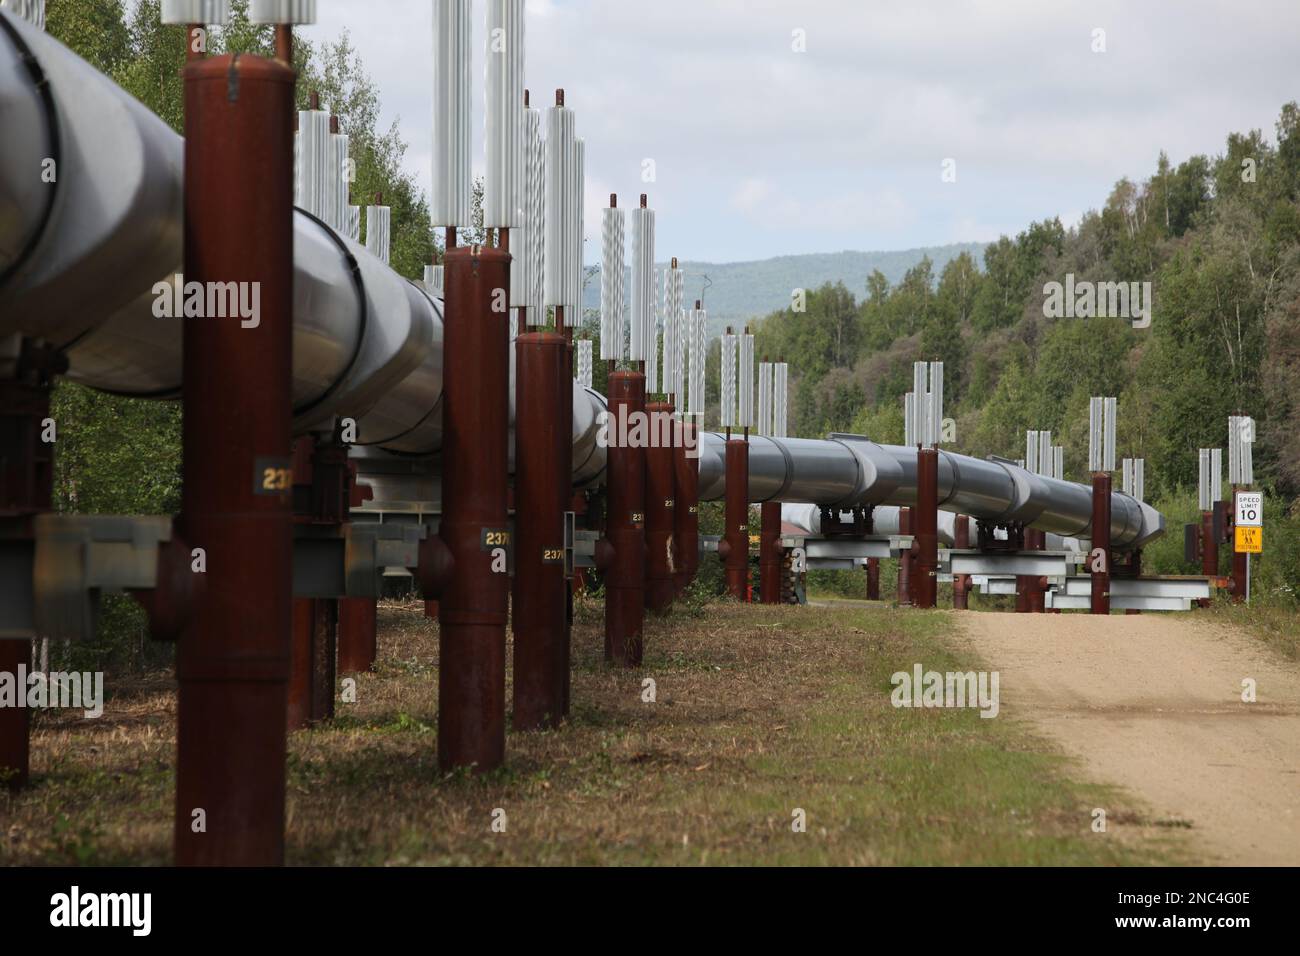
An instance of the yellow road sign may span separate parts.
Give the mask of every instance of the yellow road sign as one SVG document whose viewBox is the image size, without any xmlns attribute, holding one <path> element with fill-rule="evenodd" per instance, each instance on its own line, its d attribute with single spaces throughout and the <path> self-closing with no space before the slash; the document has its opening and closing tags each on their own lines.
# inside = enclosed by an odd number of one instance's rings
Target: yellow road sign
<svg viewBox="0 0 1300 956">
<path fill-rule="evenodd" d="M 1235 552 L 1240 553 L 1250 553 L 1257 554 L 1262 553 L 1262 528 L 1237 526 L 1235 530 Z"/>
</svg>

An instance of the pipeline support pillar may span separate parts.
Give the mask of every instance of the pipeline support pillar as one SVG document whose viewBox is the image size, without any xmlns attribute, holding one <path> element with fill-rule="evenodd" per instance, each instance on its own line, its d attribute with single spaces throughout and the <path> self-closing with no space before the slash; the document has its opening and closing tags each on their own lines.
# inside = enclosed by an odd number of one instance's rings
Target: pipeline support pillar
<svg viewBox="0 0 1300 956">
<path fill-rule="evenodd" d="M 1214 511 L 1204 511 L 1201 515 L 1200 537 L 1202 569 L 1202 574 L 1215 579 L 1219 576 L 1219 567 L 1218 540 L 1215 534 Z M 1201 599 L 1201 606 L 1209 606 L 1211 599 Z"/>
<path fill-rule="evenodd" d="M 645 481 L 646 518 L 645 533 L 647 553 L 645 601 L 647 610 L 660 615 L 667 613 L 674 597 L 674 541 L 676 502 L 674 449 L 672 445 L 674 407 L 668 403 L 653 402 L 646 405 L 651 440 L 645 451 L 646 476 Z"/>
<path fill-rule="evenodd" d="M 482 773 L 500 767 L 505 755 L 505 644 L 512 542 L 508 521 L 509 310 L 495 307 L 508 298 L 510 254 L 499 247 L 459 246 L 448 249 L 444 261 L 444 364 L 442 472 L 442 513 L 437 536 L 426 537 L 422 548 L 420 574 L 426 599 L 436 597 L 440 624 L 438 759 L 442 771 L 468 767 Z"/>
<path fill-rule="evenodd" d="M 189 62 L 184 70 L 184 271 L 187 282 L 249 282 L 260 289 L 260 315 L 254 325 L 237 318 L 189 318 L 183 325 L 183 491 L 180 524 L 184 540 L 205 553 L 206 589 L 179 638 L 176 661 L 178 685 L 175 860 L 180 865 L 266 866 L 283 863 L 287 694 L 292 591 L 292 487 L 290 445 L 292 365 L 293 209 L 292 134 L 295 73 L 283 64 L 253 56 L 227 55 Z"/>
<path fill-rule="evenodd" d="M 601 562 L 605 573 L 606 601 L 605 657 L 608 662 L 627 667 L 638 666 L 642 660 L 645 607 L 644 589 L 646 556 L 645 516 L 645 476 L 644 449 L 637 443 L 626 440 L 633 424 L 645 410 L 645 375 L 639 372 L 615 371 L 608 378 L 608 400 L 612 432 L 607 454 L 607 473 L 608 477 L 605 545 Z"/>
<path fill-rule="evenodd" d="M 1091 614 L 1110 614 L 1110 588 L 1111 564 L 1110 541 L 1111 519 L 1111 475 L 1106 472 L 1097 472 L 1092 475 L 1092 509 L 1090 566 L 1091 574 Z"/>
<path fill-rule="evenodd" d="M 922 608 L 933 608 L 936 604 L 938 560 L 937 516 L 938 508 L 938 450 L 932 447 L 918 449 L 917 506 L 912 519 L 915 530 L 914 545 L 913 549 L 916 559 L 913 567 L 915 604 Z"/>
<path fill-rule="evenodd" d="M 953 573 L 953 609 L 967 610 L 970 585 L 970 575 Z M 970 518 L 966 515 L 957 515 L 954 522 L 954 542 L 953 546 L 955 550 L 965 550 L 970 548 Z"/>
<path fill-rule="evenodd" d="M 723 539 L 727 544 L 721 556 L 724 562 L 726 587 L 729 594 L 740 601 L 745 602 L 749 554 L 748 513 L 748 462 L 749 446 L 747 441 L 735 438 L 727 440 L 725 447 L 725 526 Z"/>
<path fill-rule="evenodd" d="M 760 547 L 760 582 L 761 602 L 767 604 L 777 604 L 782 602 L 781 589 L 783 555 L 781 544 L 781 503 L 768 501 L 761 504 Z"/>
<path fill-rule="evenodd" d="M 34 538 L 33 518 L 52 509 L 54 443 L 42 440 L 50 414 L 50 390 L 52 377 L 67 369 L 66 360 L 57 353 L 23 341 L 20 346 L 13 377 L 0 381 L 0 536 L 26 543 Z M 30 756 L 30 710 L 25 706 L 0 707 L 0 786 L 16 790 L 28 784 Z M 16 685 L 33 666 L 31 638 L 0 638 L 0 673 L 9 674 Z"/>
<path fill-rule="evenodd" d="M 913 605 L 911 576 L 912 550 L 908 548 L 901 552 L 898 559 L 897 590 L 897 603 L 900 607 Z M 908 507 L 899 507 L 899 535 L 911 535 L 913 531 L 912 509 Z"/>
<path fill-rule="evenodd" d="M 698 446 L 695 425 L 684 418 L 678 422 L 674 451 L 674 478 L 676 506 L 674 510 L 674 541 L 676 552 L 674 583 L 677 594 L 682 594 L 694 579 L 699 567 Z"/>
<path fill-rule="evenodd" d="M 531 330 L 516 337 L 515 522 L 515 572 L 513 580 L 513 727 L 520 731 L 557 726 L 564 714 L 565 685 L 568 667 L 567 581 L 565 577 L 564 526 L 572 479 L 566 468 L 565 446 L 571 447 L 571 428 L 557 411 L 562 407 L 562 390 L 571 388 L 567 359 L 568 345 L 562 334 Z"/>
</svg>

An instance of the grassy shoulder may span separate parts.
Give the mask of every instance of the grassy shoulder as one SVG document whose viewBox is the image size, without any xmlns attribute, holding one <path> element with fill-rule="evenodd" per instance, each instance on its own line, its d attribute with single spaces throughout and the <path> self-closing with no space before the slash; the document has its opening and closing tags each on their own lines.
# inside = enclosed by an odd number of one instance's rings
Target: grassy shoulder
<svg viewBox="0 0 1300 956">
<path fill-rule="evenodd" d="M 1235 604 L 1225 598 L 1219 598 L 1209 611 L 1218 620 L 1240 626 L 1258 638 L 1288 661 L 1300 661 L 1300 617 L 1294 605 L 1278 603 L 1255 603 L 1250 606 Z"/>
<path fill-rule="evenodd" d="M 357 704 L 342 704 L 333 723 L 290 737 L 287 859 L 298 864 L 1137 864 L 1183 860 L 1182 835 L 1154 822 L 1130 796 L 1077 782 L 1066 759 L 1012 718 L 981 719 L 975 710 L 897 709 L 890 705 L 890 674 L 917 664 L 939 671 L 979 669 L 979 661 L 955 656 L 945 632 L 954 623 L 948 614 L 855 607 L 756 607 L 722 603 L 682 610 L 648 624 L 645 666 L 630 672 L 609 670 L 602 660 L 601 606 L 580 601 L 574 636 L 573 715 L 559 731 L 509 735 L 507 767 L 488 775 L 440 774 L 435 763 L 437 628 L 414 607 L 382 610 L 379 669 L 358 679 Z M 0 795 L 0 861 L 11 864 L 167 862 L 170 855 L 175 706 L 169 686 L 147 683 L 120 691 L 97 722 L 39 716 L 33 743 L 35 786 L 14 797 Z M 1108 834 L 1090 831 L 1092 806 L 1110 809 Z M 803 810 L 807 832 L 792 830 L 795 810 Z"/>
</svg>

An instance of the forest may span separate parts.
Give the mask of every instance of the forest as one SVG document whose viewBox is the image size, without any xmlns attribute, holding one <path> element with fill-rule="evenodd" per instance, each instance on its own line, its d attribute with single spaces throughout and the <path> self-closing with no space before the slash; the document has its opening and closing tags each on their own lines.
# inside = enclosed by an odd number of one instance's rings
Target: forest
<svg viewBox="0 0 1300 956">
<path fill-rule="evenodd" d="M 945 362 L 945 415 L 956 423 L 955 451 L 1022 459 L 1026 429 L 1047 429 L 1065 446 L 1066 478 L 1087 480 L 1087 402 L 1094 395 L 1118 396 L 1118 456 L 1146 459 L 1146 498 L 1168 518 L 1167 536 L 1150 550 L 1146 566 L 1153 571 L 1191 573 L 1198 570 L 1182 560 L 1182 526 L 1195 516 L 1199 447 L 1226 447 L 1229 415 L 1251 415 L 1257 424 L 1254 460 L 1256 485 L 1268 493 L 1266 553 L 1257 562 L 1256 599 L 1291 604 L 1294 600 L 1300 544 L 1296 499 L 1300 492 L 1300 443 L 1296 442 L 1300 339 L 1300 106 L 1283 104 L 1271 139 L 1260 130 L 1228 134 L 1221 154 L 1174 161 L 1162 153 L 1149 177 L 1119 180 L 1101 205 L 1070 228 L 1050 217 L 988 245 L 982 264 L 967 253 L 950 260 L 938 275 L 925 259 L 892 286 L 878 271 L 864 277 L 860 290 L 836 282 L 807 293 L 804 311 L 783 310 L 752 321 L 758 357 L 790 363 L 792 433 L 810 437 L 843 430 L 886 442 L 902 442 L 902 395 L 910 389 L 914 360 Z M 1058 317 L 1061 285 L 1136 283 L 1150 289 L 1149 316 L 1135 323 L 1123 318 Z"/>
</svg>

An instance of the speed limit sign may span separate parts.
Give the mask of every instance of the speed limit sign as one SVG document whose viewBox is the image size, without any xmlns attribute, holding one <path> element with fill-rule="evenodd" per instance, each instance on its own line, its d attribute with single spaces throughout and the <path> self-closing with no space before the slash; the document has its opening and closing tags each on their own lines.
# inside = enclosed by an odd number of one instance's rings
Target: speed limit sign
<svg viewBox="0 0 1300 956">
<path fill-rule="evenodd" d="M 1236 526 L 1260 528 L 1263 523 L 1263 492 L 1252 492 L 1238 491 L 1235 498 L 1235 517 L 1234 522 Z"/>
</svg>

